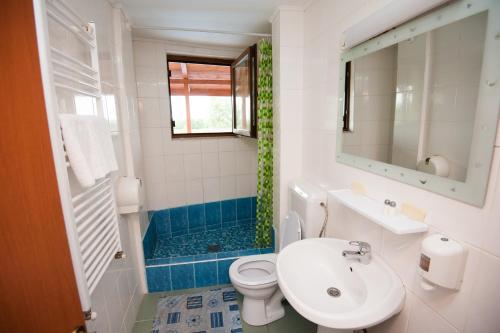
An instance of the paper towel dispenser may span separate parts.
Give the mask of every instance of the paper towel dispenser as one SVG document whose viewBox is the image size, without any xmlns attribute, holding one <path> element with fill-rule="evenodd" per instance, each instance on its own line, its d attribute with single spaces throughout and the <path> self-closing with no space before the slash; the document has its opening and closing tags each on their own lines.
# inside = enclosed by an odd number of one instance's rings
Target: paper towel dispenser
<svg viewBox="0 0 500 333">
<path fill-rule="evenodd" d="M 426 290 L 434 289 L 435 285 L 456 290 L 460 289 L 463 277 L 467 256 L 467 250 L 460 243 L 441 234 L 435 234 L 424 239 L 422 246 L 418 272 L 424 279 L 422 286 Z"/>
</svg>

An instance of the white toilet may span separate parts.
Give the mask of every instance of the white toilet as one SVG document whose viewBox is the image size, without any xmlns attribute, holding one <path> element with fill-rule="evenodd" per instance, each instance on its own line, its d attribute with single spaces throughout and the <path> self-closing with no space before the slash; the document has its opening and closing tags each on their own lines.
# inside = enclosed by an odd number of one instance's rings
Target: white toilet
<svg viewBox="0 0 500 333">
<path fill-rule="evenodd" d="M 241 315 L 243 320 L 247 323 L 254 326 L 265 325 L 284 316 L 284 309 L 281 303 L 283 295 L 279 289 L 275 269 L 277 254 L 272 253 L 242 257 L 237 260 L 230 266 L 229 273 L 230 279 L 233 285 L 244 297 Z M 305 181 L 296 181 L 289 185 L 289 213 L 282 222 L 280 228 L 280 250 L 293 242 L 300 240 L 302 236 L 306 238 L 318 237 L 324 220 L 324 208 L 320 206 L 321 201 L 326 203 L 326 191 Z"/>
</svg>

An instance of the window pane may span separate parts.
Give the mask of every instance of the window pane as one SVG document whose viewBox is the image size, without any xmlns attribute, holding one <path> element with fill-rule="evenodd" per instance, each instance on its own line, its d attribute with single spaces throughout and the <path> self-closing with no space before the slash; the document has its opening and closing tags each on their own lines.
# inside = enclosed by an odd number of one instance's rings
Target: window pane
<svg viewBox="0 0 500 333">
<path fill-rule="evenodd" d="M 230 70 L 230 66 L 220 65 L 212 65 L 181 62 L 168 62 L 168 66 L 170 73 L 169 81 L 171 98 L 172 112 L 172 117 L 175 122 L 175 126 L 173 129 L 173 134 L 206 133 L 232 132 L 231 78 Z"/>
</svg>

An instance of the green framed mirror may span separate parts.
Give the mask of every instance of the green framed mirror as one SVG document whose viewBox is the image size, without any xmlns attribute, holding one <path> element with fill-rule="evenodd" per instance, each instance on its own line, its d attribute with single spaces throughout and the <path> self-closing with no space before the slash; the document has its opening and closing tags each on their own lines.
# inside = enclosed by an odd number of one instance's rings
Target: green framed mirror
<svg viewBox="0 0 500 333">
<path fill-rule="evenodd" d="M 500 2 L 493 0 L 472 0 L 468 1 L 456 1 L 430 12 L 343 52 L 340 61 L 340 94 L 338 106 L 338 116 L 336 158 L 338 162 L 361 169 L 477 206 L 482 206 L 484 202 L 494 149 L 499 114 L 500 84 Z"/>
</svg>

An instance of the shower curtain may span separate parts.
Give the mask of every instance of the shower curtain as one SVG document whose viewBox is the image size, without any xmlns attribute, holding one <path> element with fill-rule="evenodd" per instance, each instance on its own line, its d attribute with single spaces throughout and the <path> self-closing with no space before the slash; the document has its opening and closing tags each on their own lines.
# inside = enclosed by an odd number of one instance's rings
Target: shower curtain
<svg viewBox="0 0 500 333">
<path fill-rule="evenodd" d="M 272 45 L 269 40 L 265 39 L 258 42 L 258 94 L 257 98 L 258 136 L 258 171 L 256 220 L 256 247 L 262 248 L 271 246 L 272 242 L 273 206 L 273 104 L 272 81 Z"/>
</svg>

